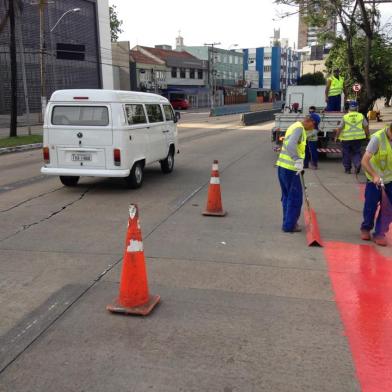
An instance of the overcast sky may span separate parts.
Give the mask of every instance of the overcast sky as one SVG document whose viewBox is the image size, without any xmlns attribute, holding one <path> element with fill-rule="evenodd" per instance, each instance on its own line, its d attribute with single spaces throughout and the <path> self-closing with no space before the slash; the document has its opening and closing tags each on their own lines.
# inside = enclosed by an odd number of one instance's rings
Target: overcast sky
<svg viewBox="0 0 392 392">
<path fill-rule="evenodd" d="M 184 38 L 185 45 L 191 46 L 214 42 L 221 42 L 220 48 L 227 48 L 234 44 L 238 44 L 240 48 L 250 48 L 268 45 L 274 29 L 281 28 L 281 38 L 289 38 L 291 47 L 297 41 L 298 27 L 298 16 L 294 15 L 283 19 L 278 17 L 284 13 L 296 11 L 290 7 L 276 6 L 273 0 L 244 0 L 237 2 L 232 2 L 220 0 L 177 1 L 169 0 L 164 1 L 160 0 L 137 1 L 123 0 L 109 0 L 110 4 L 116 5 L 119 17 L 124 23 L 122 27 L 124 31 L 120 36 L 120 40 L 130 41 L 131 48 L 136 45 L 153 46 L 159 44 L 167 44 L 175 47 L 175 39 L 179 31 Z M 381 6 L 384 21 L 392 17 L 392 3 Z"/>
</svg>

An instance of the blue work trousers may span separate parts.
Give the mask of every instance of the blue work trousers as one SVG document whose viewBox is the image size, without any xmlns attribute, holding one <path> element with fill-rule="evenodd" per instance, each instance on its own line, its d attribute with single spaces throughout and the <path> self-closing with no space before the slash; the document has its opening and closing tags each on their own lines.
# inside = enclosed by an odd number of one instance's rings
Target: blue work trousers
<svg viewBox="0 0 392 392">
<path fill-rule="evenodd" d="M 282 194 L 281 199 L 283 210 L 283 221 L 282 230 L 286 232 L 291 232 L 296 226 L 301 213 L 303 198 L 301 182 L 300 177 L 297 172 L 280 167 L 278 167 L 278 176 Z"/>
<path fill-rule="evenodd" d="M 364 220 L 361 226 L 361 230 L 365 230 L 369 231 L 373 230 L 375 217 L 379 203 L 381 202 L 382 193 L 381 188 L 376 186 L 373 182 L 368 181 L 366 185 L 365 192 L 365 200 L 363 212 L 363 216 Z M 386 222 L 384 218 L 387 218 L 391 216 L 391 211 L 384 211 L 384 215 L 382 207 L 379 212 L 375 226 L 374 237 L 383 237 L 388 230 L 388 227 L 390 222 Z M 387 183 L 389 184 L 385 184 L 385 192 L 389 200 L 387 204 L 391 204 L 392 196 L 392 183 Z"/>
<path fill-rule="evenodd" d="M 332 96 L 328 97 L 328 101 L 326 111 L 330 112 L 333 111 L 341 111 L 341 95 L 336 95 L 338 96 Z"/>
<path fill-rule="evenodd" d="M 310 161 L 310 163 L 315 167 L 319 166 L 318 165 L 318 153 L 317 148 L 318 142 L 316 141 L 307 141 L 305 153 L 304 166 L 306 169 L 308 166 Z"/>
<path fill-rule="evenodd" d="M 343 153 L 342 151 L 343 159 L 343 165 L 346 171 L 350 171 L 352 163 L 357 170 L 361 165 L 361 152 L 362 140 L 350 140 L 348 141 L 342 141 L 342 145 Z"/>
</svg>

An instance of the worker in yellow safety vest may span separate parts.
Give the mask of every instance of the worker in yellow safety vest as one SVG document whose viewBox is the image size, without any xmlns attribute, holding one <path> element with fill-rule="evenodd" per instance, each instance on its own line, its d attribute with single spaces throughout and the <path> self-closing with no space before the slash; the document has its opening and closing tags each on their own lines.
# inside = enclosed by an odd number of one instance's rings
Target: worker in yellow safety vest
<svg viewBox="0 0 392 392">
<path fill-rule="evenodd" d="M 343 116 L 340 127 L 336 131 L 335 141 L 340 140 L 342 144 L 343 165 L 346 173 L 350 175 L 352 163 L 353 164 L 357 175 L 360 171 L 361 165 L 361 147 L 364 140 L 369 137 L 369 131 L 368 122 L 362 113 L 357 112 L 358 106 L 357 101 L 351 101 L 349 107 L 349 112 Z"/>
<path fill-rule="evenodd" d="M 391 213 L 385 214 L 387 211 L 384 210 L 385 206 L 389 206 L 392 199 L 392 123 L 373 134 L 369 142 L 362 160 L 362 166 L 368 180 L 365 190 L 365 200 L 363 212 L 363 216 L 364 220 L 361 226 L 361 240 L 370 240 L 371 236 L 370 232 L 374 226 L 374 222 L 378 207 L 381 201 L 382 195 L 382 186 L 390 202 L 383 204 L 378 213 L 373 238 L 374 242 L 381 246 L 386 246 L 387 242 L 385 238 L 385 234 L 388 230 L 390 222 L 387 218 Z"/>
<path fill-rule="evenodd" d="M 341 95 L 343 92 L 345 97 L 346 95 L 345 82 L 344 77 L 340 76 L 340 70 L 337 68 L 335 68 L 332 77 L 328 78 L 326 87 L 325 92 L 325 97 L 327 105 L 326 111 L 341 111 L 342 102 L 341 99 Z"/>
<path fill-rule="evenodd" d="M 298 121 L 293 124 L 287 129 L 280 153 L 276 164 L 278 167 L 278 177 L 282 194 L 281 199 L 283 210 L 283 221 L 282 230 L 285 232 L 297 232 L 301 231 L 297 223 L 301 212 L 303 196 L 302 191 L 301 181 L 298 174 L 302 172 L 304 168 L 304 161 L 307 135 L 306 131 L 310 131 L 314 129 L 315 125 L 313 120 L 310 116 L 306 116 L 303 121 Z"/>
</svg>

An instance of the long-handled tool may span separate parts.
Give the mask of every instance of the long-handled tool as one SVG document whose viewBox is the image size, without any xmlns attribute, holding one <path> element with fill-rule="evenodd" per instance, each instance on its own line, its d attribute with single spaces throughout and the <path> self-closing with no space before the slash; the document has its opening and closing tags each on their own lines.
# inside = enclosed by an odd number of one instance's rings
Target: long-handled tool
<svg viewBox="0 0 392 392">
<path fill-rule="evenodd" d="M 322 243 L 320 233 L 316 216 L 315 211 L 311 207 L 304 180 L 304 173 L 303 170 L 300 174 L 301 183 L 304 196 L 305 203 L 304 214 L 307 240 L 308 246 L 317 247 L 323 247 Z"/>
</svg>

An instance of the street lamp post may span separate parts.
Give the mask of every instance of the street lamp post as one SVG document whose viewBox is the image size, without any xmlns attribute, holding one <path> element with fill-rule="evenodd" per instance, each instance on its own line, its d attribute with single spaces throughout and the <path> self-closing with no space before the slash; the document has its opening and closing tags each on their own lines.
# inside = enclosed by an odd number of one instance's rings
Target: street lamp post
<svg viewBox="0 0 392 392">
<path fill-rule="evenodd" d="M 40 48 L 40 80 L 41 84 L 40 88 L 41 96 L 41 111 L 42 121 L 44 118 L 47 100 L 46 95 L 46 79 L 45 70 L 44 47 L 44 11 L 45 7 L 48 3 L 47 0 L 40 0 L 39 3 L 40 35 L 39 38 Z M 68 14 L 74 12 L 79 12 L 81 8 L 73 8 L 63 13 L 52 28 L 49 29 L 51 34 L 57 26 L 64 17 Z"/>
</svg>

